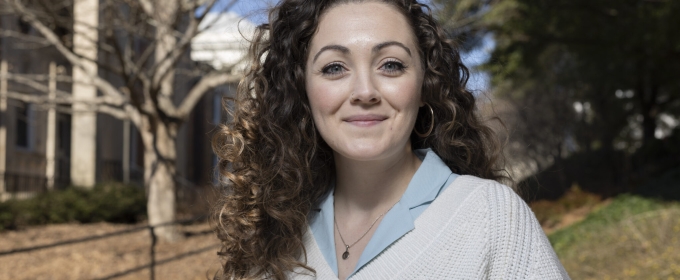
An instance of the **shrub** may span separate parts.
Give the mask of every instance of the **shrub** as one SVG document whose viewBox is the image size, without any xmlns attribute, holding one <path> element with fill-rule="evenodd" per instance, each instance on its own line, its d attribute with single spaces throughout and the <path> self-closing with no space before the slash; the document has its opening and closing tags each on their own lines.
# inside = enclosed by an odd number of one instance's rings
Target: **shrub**
<svg viewBox="0 0 680 280">
<path fill-rule="evenodd" d="M 146 198 L 143 188 L 114 183 L 96 185 L 93 189 L 87 189 L 76 187 L 70 187 L 64 190 L 53 191 L 40 194 L 32 198 L 21 200 L 11 200 L 0 204 L 0 230 L 9 229 L 15 229 L 29 225 L 75 222 L 88 223 L 96 222 L 133 223 L 137 222 L 144 218 L 146 211 Z"/>
</svg>

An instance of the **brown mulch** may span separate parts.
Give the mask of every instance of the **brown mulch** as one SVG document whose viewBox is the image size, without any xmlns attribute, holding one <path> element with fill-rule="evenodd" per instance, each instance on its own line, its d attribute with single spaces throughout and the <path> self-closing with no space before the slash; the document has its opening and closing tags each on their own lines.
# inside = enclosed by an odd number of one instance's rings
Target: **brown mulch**
<svg viewBox="0 0 680 280">
<path fill-rule="evenodd" d="M 59 246 L 27 252 L 22 252 L 6 255 L 0 255 L 0 279 L 150 279 L 150 259 L 151 240 L 149 230 L 144 230 L 106 238 Z M 210 279 L 220 266 L 218 257 L 219 241 L 206 223 L 178 227 L 185 237 L 181 240 L 171 243 L 159 241 L 155 249 L 155 279 Z M 142 226 L 144 224 L 130 225 L 98 223 L 94 224 L 63 224 L 31 227 L 23 230 L 0 232 L 0 253 L 23 248 L 52 244 L 64 241 L 111 233 Z"/>
</svg>

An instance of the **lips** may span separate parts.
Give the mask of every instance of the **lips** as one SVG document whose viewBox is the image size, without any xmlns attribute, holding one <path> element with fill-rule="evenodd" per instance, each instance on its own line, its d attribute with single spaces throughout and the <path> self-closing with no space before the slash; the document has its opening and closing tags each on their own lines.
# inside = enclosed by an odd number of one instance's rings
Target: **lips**
<svg viewBox="0 0 680 280">
<path fill-rule="evenodd" d="M 363 127 L 375 125 L 380 123 L 388 118 L 387 116 L 381 115 L 372 114 L 369 114 L 365 115 L 356 115 L 345 118 L 342 120 L 350 124 Z"/>
</svg>

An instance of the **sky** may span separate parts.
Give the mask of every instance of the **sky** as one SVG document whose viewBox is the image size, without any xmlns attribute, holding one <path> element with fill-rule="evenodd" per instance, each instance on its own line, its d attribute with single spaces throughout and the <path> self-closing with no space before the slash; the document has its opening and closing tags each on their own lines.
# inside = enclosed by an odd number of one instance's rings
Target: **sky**
<svg viewBox="0 0 680 280">
<path fill-rule="evenodd" d="M 474 70 L 474 67 L 483 63 L 489 59 L 489 54 L 494 46 L 494 40 L 489 36 L 480 47 L 469 52 L 461 54 L 464 64 L 468 66 L 471 70 L 471 76 L 468 83 L 468 88 L 475 93 L 486 91 L 489 89 L 489 74 Z M 247 18 L 251 21 L 256 24 L 264 23 L 267 19 L 267 8 L 273 6 L 278 0 L 238 0 L 230 10 L 242 16 Z M 231 0 L 219 0 L 214 9 L 219 10 L 223 10 L 224 6 L 231 2 Z M 429 0 L 426 0 L 425 3 L 429 3 Z"/>
<path fill-rule="evenodd" d="M 272 6 L 279 1 L 275 0 L 237 0 L 230 10 L 242 16 L 247 18 L 251 21 L 256 24 L 264 23 L 267 19 L 267 8 Z M 229 4 L 232 0 L 219 0 L 213 8 L 214 11 L 219 11 L 224 10 L 225 6 Z"/>
</svg>

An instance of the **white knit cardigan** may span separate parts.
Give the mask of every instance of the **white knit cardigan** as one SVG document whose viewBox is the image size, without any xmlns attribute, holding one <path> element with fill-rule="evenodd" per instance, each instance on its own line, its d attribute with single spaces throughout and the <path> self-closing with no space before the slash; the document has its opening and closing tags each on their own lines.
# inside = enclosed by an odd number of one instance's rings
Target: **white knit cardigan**
<svg viewBox="0 0 680 280">
<path fill-rule="evenodd" d="M 564 279 L 569 278 L 531 210 L 511 189 L 494 181 L 486 180 L 471 176 L 459 176 L 415 221 L 415 228 L 396 241 L 348 279 Z M 303 239 L 306 252 L 306 264 L 316 270 L 316 274 L 300 268 L 288 274 L 290 279 L 338 279 L 324 258 L 309 229 Z"/>
</svg>

